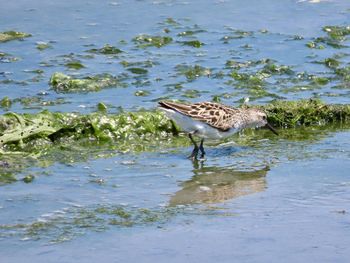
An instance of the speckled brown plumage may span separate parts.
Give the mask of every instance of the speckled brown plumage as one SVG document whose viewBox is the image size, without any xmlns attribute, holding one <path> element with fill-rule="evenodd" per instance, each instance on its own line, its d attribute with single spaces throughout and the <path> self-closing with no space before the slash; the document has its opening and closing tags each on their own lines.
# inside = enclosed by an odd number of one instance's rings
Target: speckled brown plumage
<svg viewBox="0 0 350 263">
<path fill-rule="evenodd" d="M 213 127 L 222 131 L 226 131 L 231 128 L 237 128 L 242 122 L 244 118 L 242 109 L 235 108 L 228 106 L 212 102 L 203 102 L 191 104 L 183 104 L 167 101 L 161 101 L 160 104 L 163 107 L 169 108 L 179 112 L 196 120 L 204 122 Z"/>
</svg>

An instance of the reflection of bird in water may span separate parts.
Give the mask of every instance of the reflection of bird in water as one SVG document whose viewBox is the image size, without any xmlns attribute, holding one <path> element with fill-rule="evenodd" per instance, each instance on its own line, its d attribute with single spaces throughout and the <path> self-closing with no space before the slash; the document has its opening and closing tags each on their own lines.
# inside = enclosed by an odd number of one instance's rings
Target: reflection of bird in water
<svg viewBox="0 0 350 263">
<path fill-rule="evenodd" d="M 266 182 L 265 177 L 269 168 L 265 167 L 261 169 L 248 171 L 241 171 L 228 167 L 203 167 L 198 169 L 194 168 L 194 176 L 189 180 L 182 183 L 182 189 L 175 193 L 171 198 L 169 202 L 170 206 L 207 203 L 216 203 L 223 202 L 227 200 L 254 193 L 263 191 L 266 186 Z"/>
</svg>

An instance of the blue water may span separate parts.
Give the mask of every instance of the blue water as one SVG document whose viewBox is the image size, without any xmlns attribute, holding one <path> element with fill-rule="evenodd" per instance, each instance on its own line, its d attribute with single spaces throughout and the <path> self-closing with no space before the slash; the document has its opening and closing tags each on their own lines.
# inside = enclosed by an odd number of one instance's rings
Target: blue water
<svg viewBox="0 0 350 263">
<path fill-rule="evenodd" d="M 154 108 L 155 100 L 166 97 L 184 99 L 183 94 L 188 90 L 194 89 L 199 91 L 198 97 L 191 100 L 211 100 L 214 95 L 219 95 L 224 103 L 233 104 L 244 97 L 249 96 L 258 103 L 266 103 L 278 97 L 292 99 L 319 97 L 328 102 L 348 103 L 349 95 L 347 90 L 333 88 L 339 83 L 335 81 L 319 87 L 298 91 L 286 92 L 287 88 L 294 87 L 293 83 L 282 84 L 274 83 L 278 77 L 268 79 L 267 91 L 275 95 L 255 98 L 245 90 L 237 89 L 228 83 L 230 69 L 225 68 L 226 61 L 231 59 L 243 62 L 268 58 L 281 65 L 290 66 L 296 73 L 303 72 L 319 76 L 330 76 L 330 70 L 323 65 L 313 63 L 340 53 L 347 54 L 349 49 L 336 49 L 329 47 L 321 50 L 307 48 L 305 44 L 317 37 L 325 35 L 321 27 L 328 25 L 345 25 L 349 20 L 348 1 L 321 1 L 317 3 L 290 0 L 273 3 L 269 1 L 204 1 L 198 2 L 174 1 L 101 1 L 97 2 L 81 1 L 29 1 L 3 2 L 0 12 L 0 31 L 15 30 L 31 33 L 33 36 L 20 41 L 1 43 L 1 51 L 17 57 L 19 61 L 8 63 L 0 63 L 0 81 L 6 82 L 1 84 L 0 97 L 8 96 L 12 99 L 37 96 L 42 102 L 25 105 L 14 103 L 10 110 L 20 112 L 37 111 L 47 108 L 54 111 L 71 111 L 88 112 L 96 110 L 96 104 L 100 102 L 107 104 L 112 112 L 118 107 L 128 110 L 136 110 L 140 108 Z M 53 72 L 62 72 L 79 78 L 104 73 L 116 75 L 128 73 L 126 80 L 127 88 L 110 88 L 97 93 L 79 94 L 58 94 L 47 85 Z M 140 49 L 135 47 L 132 39 L 140 34 L 159 35 L 166 35 L 173 38 L 173 42 L 165 47 Z M 211 69 L 212 77 L 201 77 L 194 81 L 188 81 L 176 72 L 176 65 L 198 65 Z M 119 62 L 141 62 L 146 60 L 152 61 L 153 65 L 145 76 L 138 76 L 127 71 Z M 106 44 L 114 45 L 124 52 L 116 57 L 96 55 L 92 58 L 86 58 L 88 48 L 102 48 Z M 86 67 L 80 70 L 69 70 L 63 65 L 73 59 L 81 61 Z M 234 30 L 251 32 L 244 37 L 232 40 L 226 45 L 221 38 L 234 35 Z M 181 45 L 181 41 L 198 39 L 206 45 L 198 49 Z M 177 35 L 187 30 L 202 30 L 190 38 Z M 41 42 L 49 43 L 52 47 L 39 52 L 35 45 Z M 150 92 L 149 96 L 137 97 L 133 94 L 140 89 Z M 45 102 L 59 100 L 65 103 L 52 106 L 45 106 Z M 27 71 L 39 69 L 45 71 L 33 82 L 38 75 Z M 182 84 L 182 91 L 171 87 L 176 84 Z M 350 59 L 346 55 L 341 61 L 348 64 Z M 223 78 L 216 78 L 215 73 L 224 73 Z M 178 24 L 174 25 L 166 21 L 170 18 Z M 301 40 L 292 40 L 296 35 L 304 38 Z M 165 29 L 171 30 L 168 34 L 164 33 Z"/>
</svg>

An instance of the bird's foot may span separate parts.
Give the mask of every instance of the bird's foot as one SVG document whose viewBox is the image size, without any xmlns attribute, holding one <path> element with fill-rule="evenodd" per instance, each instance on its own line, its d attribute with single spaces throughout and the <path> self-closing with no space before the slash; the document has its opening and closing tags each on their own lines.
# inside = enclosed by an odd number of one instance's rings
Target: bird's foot
<svg viewBox="0 0 350 263">
<path fill-rule="evenodd" d="M 197 160 L 198 153 L 199 151 L 198 147 L 195 147 L 192 152 L 190 156 L 187 157 L 193 161 Z"/>
</svg>

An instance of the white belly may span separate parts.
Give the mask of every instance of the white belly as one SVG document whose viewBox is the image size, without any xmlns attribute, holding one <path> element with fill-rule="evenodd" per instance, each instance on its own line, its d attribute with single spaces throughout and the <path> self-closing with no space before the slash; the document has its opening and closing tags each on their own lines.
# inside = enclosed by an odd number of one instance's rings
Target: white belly
<svg viewBox="0 0 350 263">
<path fill-rule="evenodd" d="M 187 116 L 170 109 L 167 109 L 161 108 L 169 118 L 175 121 L 177 125 L 179 125 L 182 129 L 184 131 L 189 133 L 193 133 L 198 136 L 203 138 L 214 139 L 219 139 L 224 138 L 230 136 L 238 131 L 239 130 L 235 129 L 231 128 L 231 129 L 225 132 L 223 132 L 203 122 L 195 120 Z"/>
</svg>

